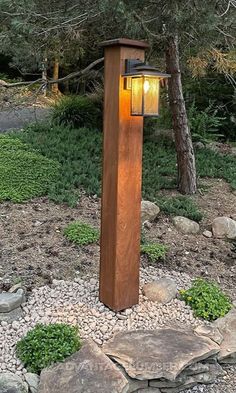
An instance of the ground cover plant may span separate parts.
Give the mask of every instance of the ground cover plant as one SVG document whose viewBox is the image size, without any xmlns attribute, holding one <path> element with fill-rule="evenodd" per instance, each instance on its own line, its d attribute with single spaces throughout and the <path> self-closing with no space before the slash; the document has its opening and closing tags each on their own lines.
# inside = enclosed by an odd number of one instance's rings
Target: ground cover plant
<svg viewBox="0 0 236 393">
<path fill-rule="evenodd" d="M 37 124 L 29 127 L 23 132 L 17 135 L 22 141 L 31 145 L 33 149 L 38 149 L 41 154 L 51 159 L 56 160 L 61 164 L 60 174 L 56 183 L 53 183 L 48 193 L 51 199 L 57 202 L 66 202 L 71 205 L 75 205 L 78 200 L 79 194 L 79 188 L 83 188 L 89 194 L 101 195 L 101 172 L 102 150 L 102 135 L 99 130 L 83 128 L 77 129 L 73 129 L 47 124 Z M 157 201 L 159 191 L 164 188 L 175 188 L 177 172 L 176 167 L 176 156 L 174 148 L 163 146 L 157 141 L 151 141 L 149 140 L 144 142 L 143 171 L 143 197 L 150 200 Z M 208 149 L 202 149 L 196 152 L 196 156 L 197 168 L 199 177 L 208 177 L 223 178 L 230 183 L 233 188 L 236 188 L 236 157 L 231 155 L 221 155 Z M 173 200 L 167 200 L 164 204 L 164 199 L 160 199 L 164 210 L 169 214 L 180 214 L 184 213 L 185 216 L 199 221 L 201 213 L 195 207 L 191 200 L 186 197 L 183 199 L 178 199 L 173 204 Z"/>
<path fill-rule="evenodd" d="M 196 279 L 190 289 L 180 291 L 180 298 L 186 302 L 193 310 L 196 317 L 200 317 L 207 320 L 212 321 L 224 316 L 232 307 L 231 301 L 221 290 L 217 284 L 208 281 L 203 279 Z"/>
<path fill-rule="evenodd" d="M 146 242 L 143 244 L 141 244 L 141 253 L 147 256 L 147 257 L 151 262 L 155 262 L 161 259 L 163 260 L 165 257 L 168 250 L 168 247 L 163 244 Z"/>
<path fill-rule="evenodd" d="M 27 371 L 39 374 L 43 368 L 48 367 L 54 363 L 63 361 L 64 359 L 80 349 L 81 344 L 77 327 L 64 324 L 48 324 L 50 325 L 37 324 L 35 328 L 29 331 L 26 336 L 21 339 L 17 344 L 16 348 L 18 357 L 22 362 L 27 370 Z"/>
<path fill-rule="evenodd" d="M 64 234 L 68 240 L 80 246 L 82 245 L 86 245 L 97 242 L 98 240 L 100 235 L 98 230 L 95 228 L 85 223 L 78 221 L 77 221 L 70 223 L 64 230 Z"/>
<path fill-rule="evenodd" d="M 50 187 L 57 179 L 59 172 L 59 165 L 57 162 L 50 159 L 33 150 L 32 147 L 22 142 L 18 139 L 12 138 L 7 135 L 0 135 L 0 201 L 8 200 L 14 202 L 23 202 L 37 196 L 46 195 Z"/>
<path fill-rule="evenodd" d="M 156 201 L 157 201 L 158 205 L 163 212 L 169 215 L 178 215 L 186 217 L 195 221 L 198 222 L 202 220 L 203 216 L 202 212 L 199 210 L 196 204 L 192 199 L 191 197 L 181 196 L 176 196 L 174 197 L 158 197 Z"/>
</svg>

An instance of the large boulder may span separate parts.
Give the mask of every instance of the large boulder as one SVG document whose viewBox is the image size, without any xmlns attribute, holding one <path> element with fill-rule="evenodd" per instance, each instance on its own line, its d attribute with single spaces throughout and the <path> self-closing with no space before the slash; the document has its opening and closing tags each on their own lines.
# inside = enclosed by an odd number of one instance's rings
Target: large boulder
<svg viewBox="0 0 236 393">
<path fill-rule="evenodd" d="M 195 234 L 199 233 L 200 229 L 200 227 L 198 223 L 189 219 L 185 217 L 180 216 L 176 216 L 174 217 L 173 218 L 173 222 L 176 229 L 185 234 Z"/>
<path fill-rule="evenodd" d="M 27 384 L 23 382 L 21 378 L 17 375 L 9 372 L 4 372 L 6 373 L 0 373 L 0 392 L 3 393 L 28 393 L 28 388 Z"/>
<path fill-rule="evenodd" d="M 148 201 L 144 201 L 144 199 L 141 203 L 141 220 L 143 224 L 146 221 L 152 221 L 156 218 L 160 211 L 160 209 L 155 203 Z"/>
<path fill-rule="evenodd" d="M 225 238 L 225 237 L 229 239 L 236 239 L 236 221 L 232 220 L 231 218 L 225 217 L 219 217 L 213 220 L 212 227 L 213 235 L 217 238 Z"/>
<path fill-rule="evenodd" d="M 40 377 L 39 393 L 95 393 L 110 393 L 113 391 L 119 393 L 128 393 L 129 389 L 129 385 L 128 381 L 120 371 L 106 355 L 101 350 L 95 343 L 91 341 L 85 342 L 80 350 L 71 356 L 64 362 L 43 370 Z"/>
<path fill-rule="evenodd" d="M 156 302 L 163 304 L 165 304 L 171 301 L 171 300 L 175 298 L 178 292 L 176 283 L 173 280 L 165 278 L 163 278 L 154 282 L 148 283 L 144 285 L 142 290 L 144 295 L 150 300 Z"/>
<path fill-rule="evenodd" d="M 213 324 L 214 327 L 218 328 L 220 332 L 223 337 L 223 340 L 220 346 L 220 351 L 218 355 L 218 359 L 220 363 L 236 363 L 236 309 L 234 308 L 228 313 L 223 317 L 216 320 Z"/>
<path fill-rule="evenodd" d="M 143 330 L 123 332 L 119 333 L 103 346 L 103 351 L 123 367 L 131 378 L 135 378 L 140 380 L 165 378 L 170 381 L 175 381 L 177 376 L 187 367 L 192 364 L 215 355 L 219 352 L 219 346 L 209 338 L 195 335 L 193 331 L 189 329 L 185 331 L 175 328 L 162 328 L 154 331 L 149 330 L 145 331 Z"/>
</svg>

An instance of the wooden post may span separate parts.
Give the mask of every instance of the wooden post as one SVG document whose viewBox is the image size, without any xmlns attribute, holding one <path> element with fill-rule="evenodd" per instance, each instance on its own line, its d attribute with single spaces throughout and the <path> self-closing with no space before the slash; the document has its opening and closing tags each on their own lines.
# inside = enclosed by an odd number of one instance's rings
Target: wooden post
<svg viewBox="0 0 236 393">
<path fill-rule="evenodd" d="M 141 229 L 140 211 L 141 207 L 142 148 L 143 138 L 143 118 L 139 116 L 131 116 L 131 91 L 124 89 L 124 79 L 121 75 L 125 72 L 125 59 L 139 59 L 143 61 L 145 56 L 145 49 L 149 45 L 143 42 L 124 39 L 119 39 L 104 42 L 105 52 L 105 76 L 104 121 L 103 165 L 102 202 L 101 235 L 100 287 L 100 301 L 116 312 L 138 304 L 139 296 L 140 235 Z"/>
</svg>

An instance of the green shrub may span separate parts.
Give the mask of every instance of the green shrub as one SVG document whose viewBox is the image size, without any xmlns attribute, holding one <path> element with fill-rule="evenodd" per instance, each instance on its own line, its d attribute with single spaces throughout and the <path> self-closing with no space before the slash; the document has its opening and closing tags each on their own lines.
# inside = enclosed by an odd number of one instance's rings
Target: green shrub
<svg viewBox="0 0 236 393">
<path fill-rule="evenodd" d="M 190 108 L 188 112 L 188 117 L 190 128 L 192 135 L 193 141 L 199 141 L 203 143 L 216 140 L 223 137 L 223 135 L 219 133 L 219 129 L 221 126 L 225 118 L 221 117 L 217 115 L 218 109 L 214 109 L 213 104 L 210 104 L 205 110 L 199 111 L 194 102 Z"/>
<path fill-rule="evenodd" d="M 141 253 L 145 254 L 151 262 L 155 262 L 160 259 L 164 259 L 165 258 L 168 247 L 162 244 L 154 243 L 143 243 L 145 244 L 141 244 Z"/>
<path fill-rule="evenodd" d="M 80 246 L 83 245 L 87 245 L 98 241 L 100 235 L 98 230 L 87 224 L 83 223 L 79 221 L 76 221 L 71 223 L 65 228 L 64 233 L 67 239 L 76 244 Z"/>
<path fill-rule="evenodd" d="M 50 187 L 57 179 L 59 171 L 59 163 L 58 163 L 43 156 L 36 151 L 30 151 L 30 146 L 22 142 L 18 139 L 13 138 L 7 135 L 0 135 L 0 201 L 9 200 L 17 203 L 25 201 L 37 196 L 46 195 Z"/>
<path fill-rule="evenodd" d="M 102 122 L 102 111 L 98 104 L 90 98 L 86 96 L 67 96 L 69 97 L 64 97 L 57 102 L 53 108 L 52 119 L 54 123 L 59 125 L 63 125 L 70 128 L 80 128 L 84 127 L 91 128 L 101 128 Z"/>
<path fill-rule="evenodd" d="M 182 216 L 186 217 L 190 219 L 198 222 L 202 220 L 203 216 L 203 214 L 199 211 L 197 206 L 193 200 L 189 197 L 185 196 L 179 196 L 177 197 L 171 197 L 167 198 L 161 197 L 157 198 L 157 202 L 161 210 L 162 211 L 169 215 Z"/>
<path fill-rule="evenodd" d="M 42 369 L 48 367 L 54 363 L 63 361 L 64 359 L 80 349 L 81 345 L 77 326 L 76 328 L 65 324 L 48 324 L 50 325 L 37 324 L 35 328 L 29 331 L 26 336 L 17 343 L 16 349 L 17 355 L 24 365 L 28 372 L 40 373 Z"/>
<path fill-rule="evenodd" d="M 40 150 L 40 153 L 52 159 L 59 161 L 61 168 L 57 182 L 50 187 L 49 194 L 50 199 L 58 203 L 65 202 L 71 206 L 75 206 L 78 200 L 79 194 L 79 188 L 85 189 L 88 194 L 100 194 L 101 184 L 101 163 L 102 155 L 101 151 L 102 141 L 102 134 L 94 130 L 90 130 L 86 128 L 76 129 L 71 129 L 60 126 L 50 125 L 43 123 L 32 125 L 26 128 L 24 132 L 16 135 L 17 138 L 21 138 L 24 142 L 31 144 L 32 147 Z"/>
<path fill-rule="evenodd" d="M 232 307 L 230 300 L 221 290 L 218 285 L 203 279 L 196 279 L 190 289 L 180 291 L 180 295 L 181 299 L 185 301 L 193 310 L 196 317 L 200 317 L 207 320 L 212 321 L 224 316 Z"/>
</svg>

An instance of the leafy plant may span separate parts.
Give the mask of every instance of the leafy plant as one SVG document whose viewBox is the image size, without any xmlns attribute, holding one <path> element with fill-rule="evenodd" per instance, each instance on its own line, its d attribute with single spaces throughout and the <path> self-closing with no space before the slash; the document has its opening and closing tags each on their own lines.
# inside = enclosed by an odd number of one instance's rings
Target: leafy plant
<svg viewBox="0 0 236 393">
<path fill-rule="evenodd" d="M 219 109 L 214 109 L 213 104 L 210 104 L 205 110 L 199 111 L 194 102 L 193 103 L 188 112 L 189 123 L 193 139 L 193 141 L 199 141 L 205 143 L 211 141 L 217 140 L 223 137 L 223 135 L 219 133 L 219 129 L 224 121 L 224 118 L 217 115 Z"/>
<path fill-rule="evenodd" d="M 207 320 L 212 321 L 220 317 L 223 317 L 232 307 L 230 300 L 220 289 L 217 284 L 208 281 L 203 279 L 196 279 L 190 289 L 180 291 L 180 298 L 186 302 L 194 311 L 195 317 L 201 317 Z"/>
<path fill-rule="evenodd" d="M 48 324 L 50 325 L 37 324 L 35 328 L 29 331 L 26 336 L 17 342 L 16 349 L 17 355 L 29 372 L 40 373 L 42 369 L 48 367 L 54 363 L 63 361 L 64 359 L 80 349 L 81 345 L 78 330 L 78 328 L 73 326 L 69 326 L 65 324 Z"/>
<path fill-rule="evenodd" d="M 37 196 L 46 195 L 51 185 L 56 181 L 59 171 L 59 163 L 43 156 L 28 145 L 15 138 L 5 135 L 0 135 L 0 201 L 9 200 L 17 203 L 25 201 Z"/>
<path fill-rule="evenodd" d="M 151 261 L 151 262 L 155 262 L 160 259 L 164 259 L 168 250 L 168 247 L 162 244 L 156 243 L 143 243 L 145 244 L 141 244 L 141 252 L 147 256 Z"/>
<path fill-rule="evenodd" d="M 177 196 L 179 197 L 169 197 L 171 198 L 159 197 L 157 198 L 157 202 L 162 211 L 169 215 L 173 215 L 182 216 L 186 217 L 190 219 L 198 222 L 202 220 L 203 216 L 203 215 L 199 210 L 197 206 L 193 200 L 189 197 L 181 196 Z"/>
<path fill-rule="evenodd" d="M 64 233 L 68 240 L 80 246 L 83 245 L 87 245 L 94 242 L 98 241 L 99 237 L 99 231 L 91 226 L 87 224 L 83 223 L 79 221 L 76 221 L 71 223 L 65 228 Z"/>
<path fill-rule="evenodd" d="M 92 128 L 101 128 L 102 122 L 102 113 L 101 108 L 98 103 L 93 100 L 87 96 L 67 96 L 69 97 L 64 97 L 56 103 L 53 109 L 52 119 L 54 123 L 68 127 L 73 128 L 79 128 L 83 127 Z"/>
</svg>

